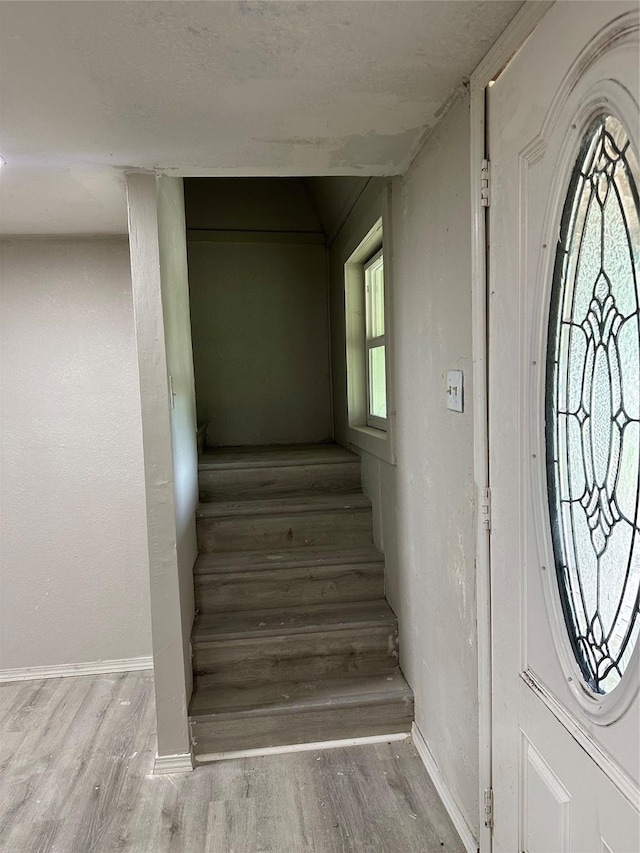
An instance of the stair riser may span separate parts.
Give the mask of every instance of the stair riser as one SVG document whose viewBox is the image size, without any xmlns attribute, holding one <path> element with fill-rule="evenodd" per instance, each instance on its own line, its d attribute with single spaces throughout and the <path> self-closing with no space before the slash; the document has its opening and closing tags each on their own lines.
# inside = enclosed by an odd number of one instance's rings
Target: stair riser
<svg viewBox="0 0 640 853">
<path fill-rule="evenodd" d="M 336 510 L 275 515 L 242 516 L 215 518 L 197 517 L 198 548 L 200 552 L 294 548 L 329 545 L 357 547 L 372 544 L 372 521 L 370 508 Z"/>
<path fill-rule="evenodd" d="M 384 626 L 292 635 L 285 635 L 255 639 L 230 640 L 194 643 L 193 650 L 194 673 L 200 684 L 239 684 L 257 682 L 290 681 L 392 672 L 398 664 L 398 648 L 397 627 Z"/>
<path fill-rule="evenodd" d="M 361 491 L 360 461 L 317 465 L 291 466 L 283 466 L 264 468 L 200 470 L 199 475 L 200 497 L 201 502 L 284 497 L 329 493 L 336 494 L 352 493 Z"/>
<path fill-rule="evenodd" d="M 300 713 L 296 714 L 294 719 L 289 715 L 278 714 L 244 718 L 192 721 L 191 725 L 195 756 L 241 749 L 256 749 L 301 743 L 310 743 L 403 732 L 410 732 L 413 718 L 413 702 L 399 701 L 387 704 L 345 708 L 338 707 Z"/>
<path fill-rule="evenodd" d="M 216 613 L 239 610 L 276 608 L 282 606 L 299 606 L 311 604 L 371 601 L 384 597 L 384 583 L 383 564 L 374 564 L 274 570 L 198 576 L 194 577 L 196 606 L 201 613 Z"/>
<path fill-rule="evenodd" d="M 311 570 L 338 566 L 350 568 L 366 564 L 375 564 L 384 565 L 384 558 L 374 545 L 355 548 L 314 548 L 304 547 L 300 549 L 253 551 L 215 552 L 198 556 L 193 570 L 195 575 L 229 574 L 235 572 L 247 572 L 298 569 L 304 568 Z"/>
</svg>

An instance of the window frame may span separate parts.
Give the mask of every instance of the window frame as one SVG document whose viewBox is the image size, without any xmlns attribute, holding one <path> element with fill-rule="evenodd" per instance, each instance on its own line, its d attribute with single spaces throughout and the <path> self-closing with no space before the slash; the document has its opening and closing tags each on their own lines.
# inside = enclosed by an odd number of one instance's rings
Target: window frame
<svg viewBox="0 0 640 853">
<path fill-rule="evenodd" d="M 384 249 L 382 245 L 368 260 L 363 263 L 363 281 L 364 293 L 363 298 L 365 309 L 365 339 L 364 356 L 365 360 L 366 420 L 367 426 L 386 432 L 387 430 L 388 417 L 383 417 L 372 414 L 370 359 L 370 351 L 383 345 L 385 358 L 385 404 L 388 413 L 387 353 L 386 338 L 387 323 L 385 299 L 386 288 L 384 264 Z M 367 278 L 370 271 L 378 266 L 382 268 L 383 278 L 383 316 L 384 334 L 370 337 L 369 332 L 370 320 L 374 313 L 372 303 L 373 295 L 368 286 Z"/>
<path fill-rule="evenodd" d="M 396 435 L 395 389 L 393 378 L 394 343 L 393 308 L 393 272 L 392 187 L 387 182 L 382 189 L 378 183 L 371 185 L 371 192 L 366 192 L 337 239 L 334 250 L 343 271 L 343 298 L 346 369 L 346 377 L 334 375 L 334 381 L 341 384 L 346 380 L 344 422 L 339 415 L 338 433 L 354 451 L 367 453 L 391 465 L 396 465 Z M 385 285 L 384 301 L 385 316 L 387 399 L 387 431 L 367 425 L 366 411 L 364 269 L 364 263 L 382 248 L 384 253 Z"/>
</svg>

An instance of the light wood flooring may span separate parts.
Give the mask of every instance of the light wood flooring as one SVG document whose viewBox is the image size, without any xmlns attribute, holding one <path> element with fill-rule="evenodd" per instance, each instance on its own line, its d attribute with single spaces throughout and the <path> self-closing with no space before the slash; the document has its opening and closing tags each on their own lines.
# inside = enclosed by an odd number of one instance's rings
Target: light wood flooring
<svg viewBox="0 0 640 853">
<path fill-rule="evenodd" d="M 72 677 L 0 685 L 0 850 L 4 853 L 200 853 L 427 853 L 462 853 L 463 848 L 411 741 L 218 762 L 181 775 L 152 776 L 155 751 L 153 681 L 151 673 L 127 673 L 92 677 Z"/>
</svg>

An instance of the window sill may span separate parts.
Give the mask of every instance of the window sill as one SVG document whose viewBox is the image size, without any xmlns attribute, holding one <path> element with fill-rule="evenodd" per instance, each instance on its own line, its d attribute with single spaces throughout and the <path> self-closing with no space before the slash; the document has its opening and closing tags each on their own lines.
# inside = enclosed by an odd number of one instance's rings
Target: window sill
<svg viewBox="0 0 640 853">
<path fill-rule="evenodd" d="M 395 464 L 395 458 L 392 449 L 392 443 L 390 437 L 389 432 L 377 429 L 364 425 L 351 425 L 348 429 L 348 438 L 349 442 L 353 447 L 375 456 L 384 461 L 390 464 Z"/>
</svg>

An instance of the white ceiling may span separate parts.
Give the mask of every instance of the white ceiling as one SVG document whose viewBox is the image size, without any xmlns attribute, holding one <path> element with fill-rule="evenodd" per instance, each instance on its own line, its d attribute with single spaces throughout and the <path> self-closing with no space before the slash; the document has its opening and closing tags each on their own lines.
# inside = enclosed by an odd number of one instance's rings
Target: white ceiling
<svg viewBox="0 0 640 853">
<path fill-rule="evenodd" d="M 0 172 L 0 229 L 5 233 L 115 233 L 127 231 L 123 175 L 127 169 L 153 169 L 170 174 L 195 176 L 264 175 L 390 175 L 404 171 L 427 129 L 435 124 L 451 93 L 474 68 L 520 6 L 520 2 L 413 1 L 317 0 L 310 2 L 224 2 L 217 0 L 202 2 L 4 2 L 0 3 L 0 153 L 7 163 Z"/>
</svg>

